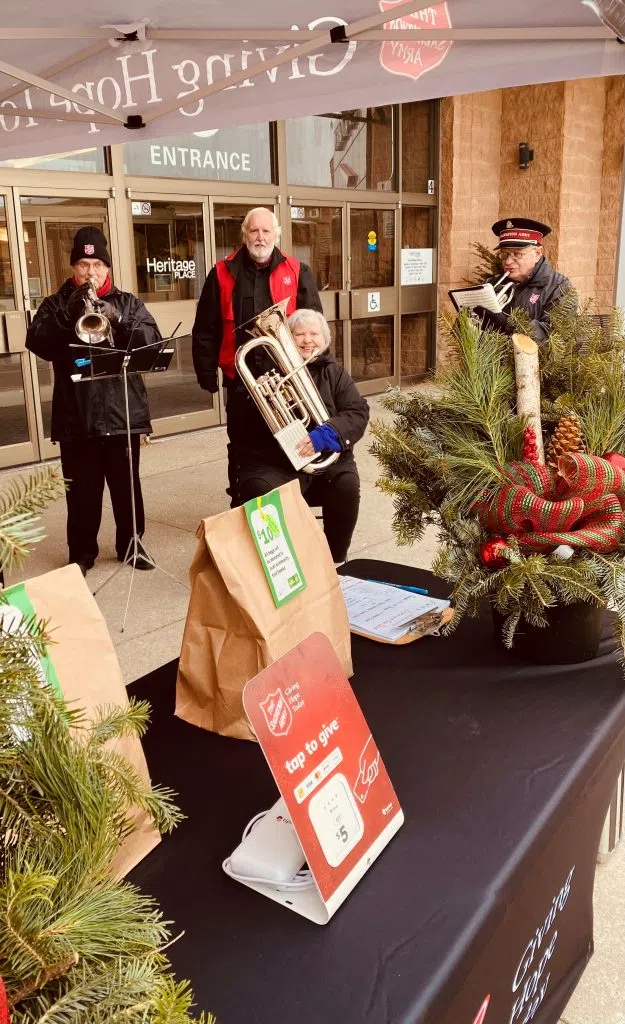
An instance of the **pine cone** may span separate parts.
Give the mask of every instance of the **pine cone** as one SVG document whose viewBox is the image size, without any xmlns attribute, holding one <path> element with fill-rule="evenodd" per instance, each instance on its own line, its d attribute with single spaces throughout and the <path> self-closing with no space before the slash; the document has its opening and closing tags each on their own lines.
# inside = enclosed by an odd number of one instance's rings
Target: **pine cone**
<svg viewBox="0 0 625 1024">
<path fill-rule="evenodd" d="M 555 430 L 547 451 L 547 464 L 556 470 L 559 457 L 565 454 L 583 451 L 581 424 L 576 414 L 572 413 L 568 415 L 562 416 Z"/>
</svg>

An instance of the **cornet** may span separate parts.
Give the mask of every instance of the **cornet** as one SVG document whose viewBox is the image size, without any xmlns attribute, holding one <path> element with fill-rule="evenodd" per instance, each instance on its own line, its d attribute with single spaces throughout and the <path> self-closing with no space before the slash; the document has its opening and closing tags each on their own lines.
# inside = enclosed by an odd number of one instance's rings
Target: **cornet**
<svg viewBox="0 0 625 1024">
<path fill-rule="evenodd" d="M 511 300 L 513 296 L 514 288 L 514 282 L 510 279 L 506 284 L 499 288 L 508 276 L 508 272 L 505 272 L 493 286 L 498 303 L 502 312 Z"/>
<path fill-rule="evenodd" d="M 93 278 L 89 279 L 89 290 L 85 299 L 85 312 L 76 323 L 75 332 L 82 343 L 89 345 L 99 345 L 105 343 L 114 348 L 114 344 L 110 322 L 102 313 L 98 311 L 99 302 Z"/>
<path fill-rule="evenodd" d="M 236 368 L 244 384 L 272 433 L 296 468 L 310 474 L 326 469 L 338 459 L 339 452 L 322 459 L 319 455 L 303 466 L 295 446 L 306 437 L 308 425 L 317 426 L 329 420 L 329 415 L 306 366 L 289 330 L 286 315 L 287 300 L 282 300 L 253 319 L 252 339 L 237 349 L 235 356 Z M 278 367 L 256 379 L 246 362 L 247 356 L 257 348 L 264 348 Z"/>
</svg>

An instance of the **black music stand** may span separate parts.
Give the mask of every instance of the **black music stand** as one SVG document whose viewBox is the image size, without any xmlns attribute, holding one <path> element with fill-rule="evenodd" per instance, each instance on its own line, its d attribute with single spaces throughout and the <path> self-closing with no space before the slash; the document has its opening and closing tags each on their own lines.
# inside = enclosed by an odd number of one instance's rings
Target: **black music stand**
<svg viewBox="0 0 625 1024">
<path fill-rule="evenodd" d="M 137 533 L 136 514 L 128 390 L 128 375 L 132 373 L 148 373 L 163 372 L 169 367 L 175 349 L 166 347 L 170 338 L 130 350 L 120 349 L 108 346 L 94 346 L 75 344 L 69 347 L 75 350 L 74 359 L 75 372 L 70 376 L 75 383 L 112 378 L 121 378 L 123 382 L 132 520 L 133 533 L 121 565 L 101 584 L 94 591 L 94 596 L 110 583 L 123 568 L 130 564 L 132 570 L 122 625 L 120 632 L 124 632 L 136 567 L 135 563 L 139 553 L 139 538 Z M 143 545 L 141 557 L 145 557 L 153 567 L 186 589 L 187 585 L 159 566 Z"/>
</svg>

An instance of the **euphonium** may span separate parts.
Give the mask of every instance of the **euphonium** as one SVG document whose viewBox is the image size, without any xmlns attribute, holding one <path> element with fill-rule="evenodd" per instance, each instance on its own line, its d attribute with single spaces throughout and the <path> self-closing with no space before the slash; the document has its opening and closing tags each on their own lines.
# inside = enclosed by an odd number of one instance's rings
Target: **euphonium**
<svg viewBox="0 0 625 1024">
<path fill-rule="evenodd" d="M 506 306 L 511 300 L 513 295 L 514 286 L 514 282 L 511 280 L 503 284 L 503 282 L 509 277 L 508 272 L 505 272 L 493 286 L 493 287 L 502 312 Z"/>
<path fill-rule="evenodd" d="M 96 345 L 108 343 L 112 348 L 114 344 L 110 322 L 98 309 L 99 302 L 93 278 L 89 282 L 90 287 L 85 300 L 85 312 L 76 323 L 75 328 L 76 335 L 85 345 Z"/>
<path fill-rule="evenodd" d="M 304 429 L 302 438 L 309 425 L 318 426 L 329 420 L 329 415 L 289 329 L 286 316 L 287 300 L 282 300 L 253 319 L 252 339 L 237 349 L 235 356 L 236 367 L 243 382 L 271 431 L 287 453 L 289 446 L 280 432 L 299 422 Z M 247 354 L 258 348 L 264 348 L 270 355 L 277 367 L 256 379 L 246 363 Z M 301 468 L 303 472 L 312 473 L 326 469 L 338 459 L 340 453 L 333 453 L 324 459 L 319 456 Z"/>
</svg>

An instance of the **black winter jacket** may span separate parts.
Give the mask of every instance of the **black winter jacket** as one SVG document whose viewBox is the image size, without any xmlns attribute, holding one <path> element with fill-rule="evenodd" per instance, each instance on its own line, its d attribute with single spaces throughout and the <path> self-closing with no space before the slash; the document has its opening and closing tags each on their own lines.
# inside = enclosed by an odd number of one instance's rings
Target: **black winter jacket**
<svg viewBox="0 0 625 1024">
<path fill-rule="evenodd" d="M 321 354 L 307 367 L 329 414 L 328 422 L 338 433 L 343 449 L 338 461 L 353 460 L 353 447 L 364 435 L 369 419 L 369 407 L 367 401 L 359 392 L 349 373 L 337 363 L 330 351 Z M 259 464 L 290 468 L 290 462 L 273 436 L 247 391 L 237 389 L 228 393 L 228 414 L 230 423 L 236 426 L 236 456 L 241 465 Z"/>
<path fill-rule="evenodd" d="M 74 356 L 69 346 L 79 343 L 72 320 L 67 312 L 67 303 L 75 287 L 72 279 L 68 279 L 57 293 L 46 298 L 38 310 L 27 332 L 26 347 L 41 358 L 52 362 L 54 374 L 51 433 L 53 441 L 74 441 L 82 438 L 124 434 L 126 429 L 124 393 L 121 378 L 73 383 L 71 377 Z M 114 342 L 118 348 L 135 348 L 157 342 L 161 337 L 158 327 L 141 300 L 113 286 L 103 299 L 120 312 L 120 322 L 113 327 Z M 143 381 L 137 373 L 128 376 L 130 423 L 132 433 L 151 433 L 148 399 Z"/>
<path fill-rule="evenodd" d="M 506 314 L 515 309 L 521 309 L 526 311 L 532 319 L 535 340 L 539 343 L 545 340 L 549 333 L 549 312 L 566 291 L 573 288 L 569 279 L 555 270 L 543 256 L 528 278 L 515 286 L 511 303 L 505 309 Z M 499 278 L 492 276 L 489 280 L 493 285 Z"/>
<path fill-rule="evenodd" d="M 194 368 L 201 387 L 211 390 L 211 384 L 218 367 L 223 334 L 219 280 L 214 266 L 207 276 L 199 301 L 192 333 L 192 348 Z M 317 288 L 310 268 L 305 263 L 300 263 L 296 308 L 308 308 L 323 312 Z M 250 338 L 238 329 L 242 322 L 241 305 L 241 290 L 237 284 L 246 249 L 243 245 L 233 259 L 228 261 L 228 266 L 236 279 L 232 298 L 237 347 Z M 268 284 L 269 274 L 277 265 L 285 260 L 283 253 L 275 247 L 268 269 L 266 299 L 253 315 L 258 315 L 272 304 Z"/>
</svg>

